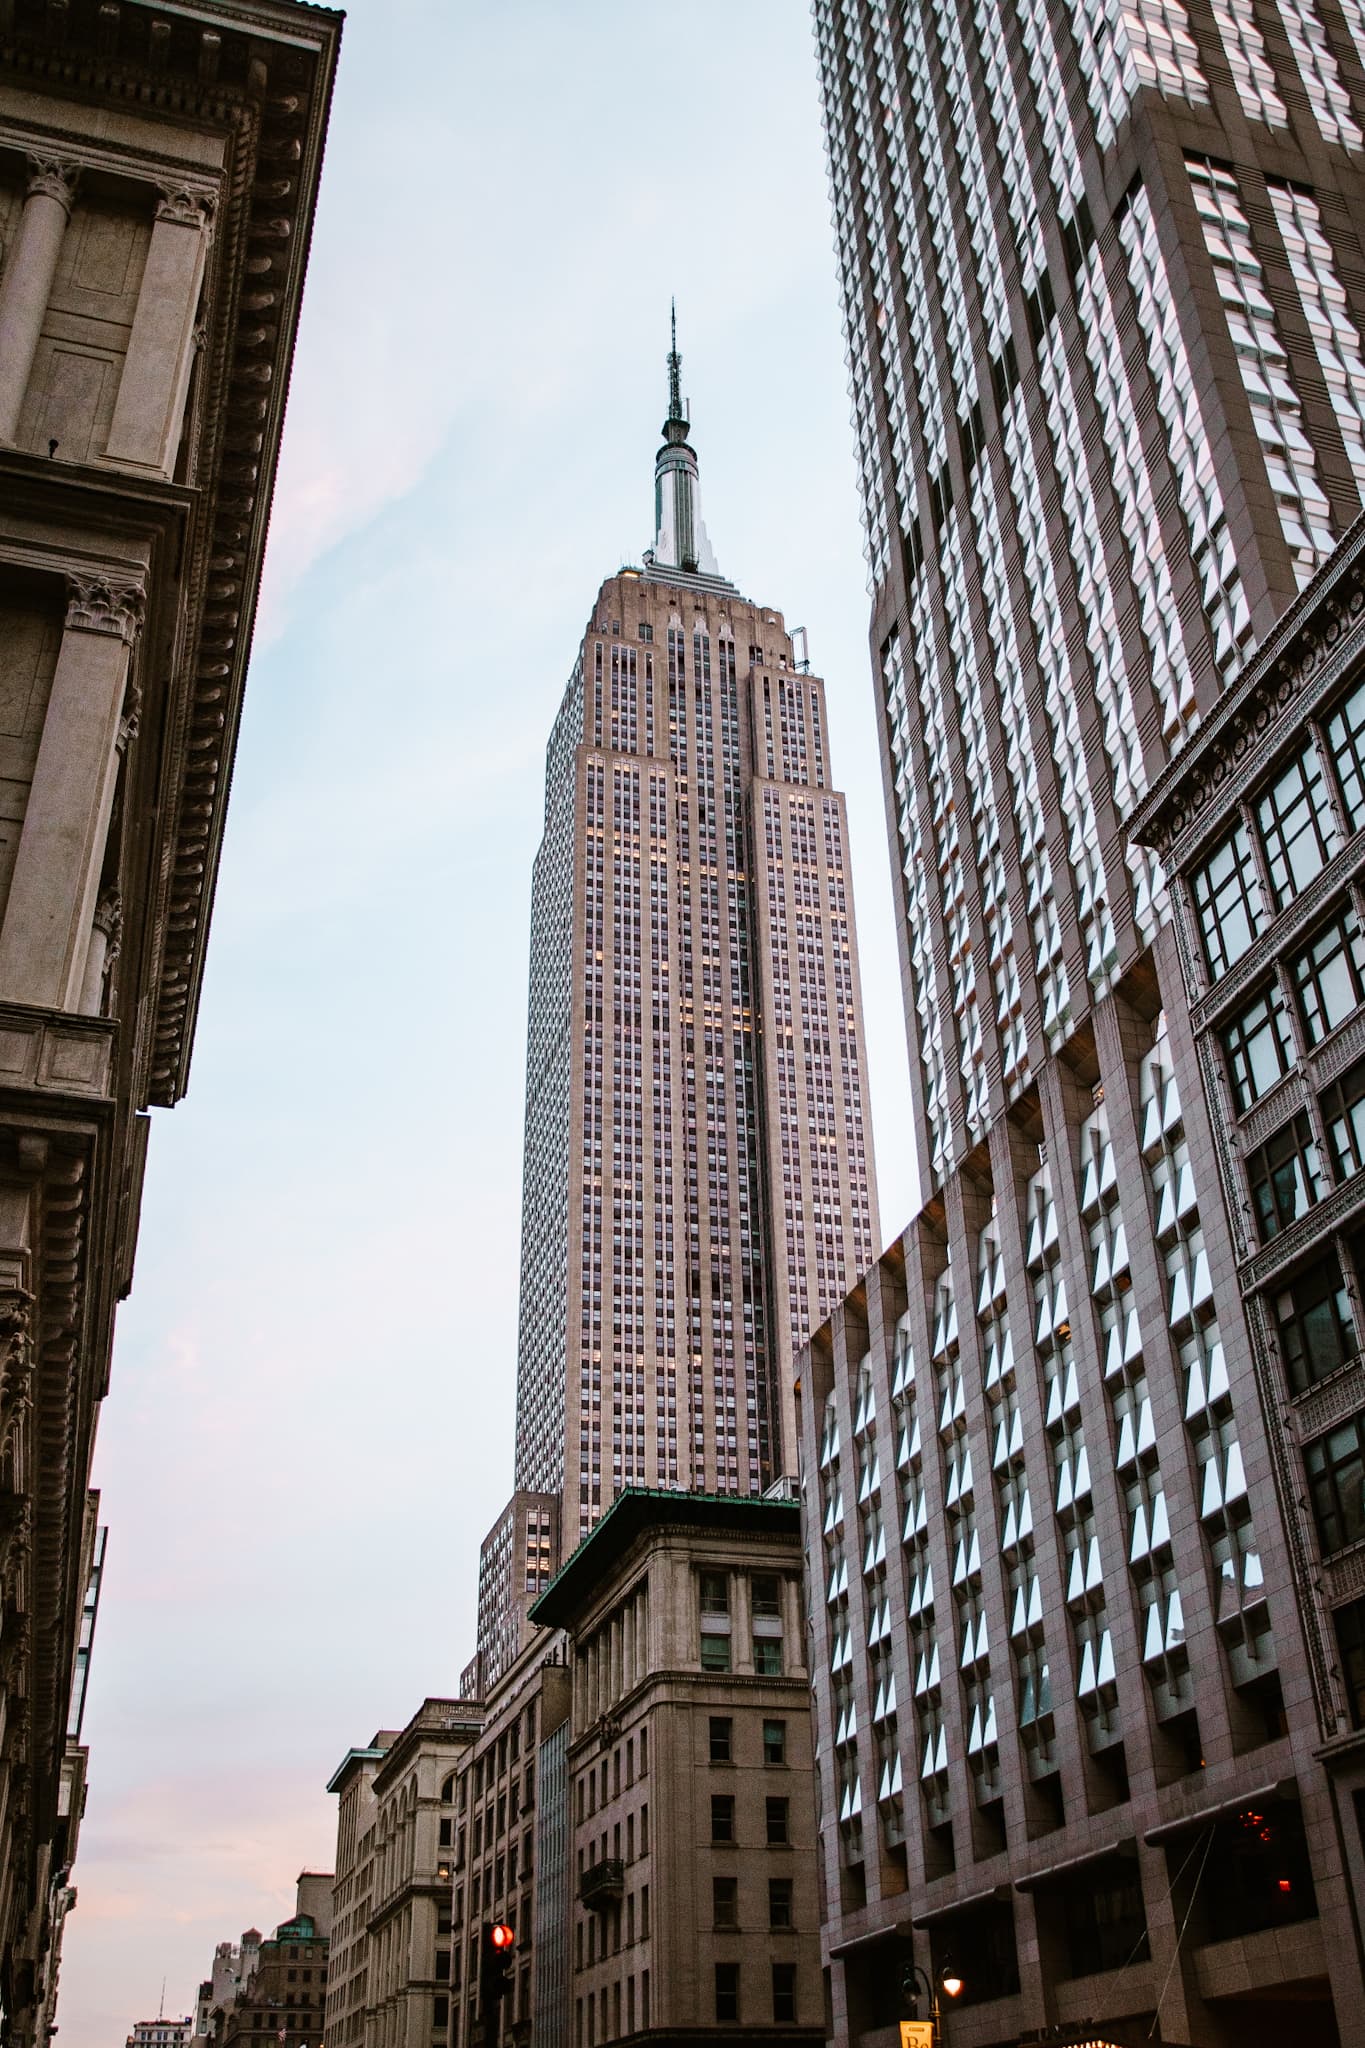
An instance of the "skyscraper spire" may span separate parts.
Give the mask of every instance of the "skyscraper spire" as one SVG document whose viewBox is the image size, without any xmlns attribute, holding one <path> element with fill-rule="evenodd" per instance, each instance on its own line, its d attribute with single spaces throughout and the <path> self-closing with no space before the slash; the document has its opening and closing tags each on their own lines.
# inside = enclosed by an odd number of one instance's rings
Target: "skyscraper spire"
<svg viewBox="0 0 1365 2048">
<path fill-rule="evenodd" d="M 720 575 L 701 517 L 697 457 L 688 440 L 689 424 L 681 393 L 681 358 L 677 348 L 676 303 L 671 301 L 671 346 L 668 358 L 669 380 L 669 408 L 663 428 L 664 443 L 656 458 L 654 567 L 710 576 Z"/>
<path fill-rule="evenodd" d="M 677 349 L 676 302 L 671 299 L 671 346 L 668 360 L 669 372 L 670 396 L 668 422 L 685 422 L 680 386 L 681 359 Z"/>
</svg>

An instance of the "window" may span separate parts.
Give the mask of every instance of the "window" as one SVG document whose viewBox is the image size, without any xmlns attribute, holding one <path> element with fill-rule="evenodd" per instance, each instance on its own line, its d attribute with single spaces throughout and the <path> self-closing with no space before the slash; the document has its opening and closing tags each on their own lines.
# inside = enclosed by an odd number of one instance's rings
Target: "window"
<svg viewBox="0 0 1365 2048">
<path fill-rule="evenodd" d="M 770 1878 L 768 1886 L 769 1900 L 769 1926 L 774 1929 L 789 1928 L 793 1926 L 793 1881 L 789 1878 Z"/>
<path fill-rule="evenodd" d="M 729 1586 L 727 1574 L 715 1571 L 703 1571 L 700 1575 L 700 1591 L 701 1609 L 704 1614 L 729 1614 Z"/>
<path fill-rule="evenodd" d="M 740 2015 L 739 1984 L 739 1964 L 732 1962 L 717 1962 L 715 1966 L 715 2017 L 717 2022 L 738 2022 Z"/>
<path fill-rule="evenodd" d="M 1324 1556 L 1335 1554 L 1365 1535 L 1365 1414 L 1358 1414 L 1341 1426 L 1305 1446 L 1304 1463 L 1320 1546 Z"/>
<path fill-rule="evenodd" d="M 1283 908 L 1317 875 L 1337 850 L 1338 840 L 1316 747 L 1310 741 L 1298 759 L 1286 766 L 1257 802 L 1256 811 L 1263 837 L 1273 890 L 1279 907 Z"/>
<path fill-rule="evenodd" d="M 735 1929 L 738 1925 L 737 1879 L 732 1876 L 714 1876 L 712 1881 L 713 1897 L 713 1924 L 718 1929 Z"/>
<path fill-rule="evenodd" d="M 1333 1616 L 1341 1657 L 1342 1673 L 1353 1727 L 1365 1727 L 1365 1599 L 1359 1599 L 1345 1607 L 1337 1610 Z"/>
<path fill-rule="evenodd" d="M 789 1803 L 787 1797 L 769 1797 L 765 1800 L 767 1841 L 769 1846 L 785 1845 L 789 1843 Z"/>
<path fill-rule="evenodd" d="M 1194 896 L 1209 965 L 1215 975 L 1228 967 L 1249 948 L 1263 918 L 1263 904 L 1248 833 L 1241 823 L 1205 865 L 1193 875 Z"/>
<path fill-rule="evenodd" d="M 763 1751 L 765 1765 L 783 1765 L 786 1761 L 786 1725 L 783 1719 L 770 1719 L 763 1722 Z"/>
<path fill-rule="evenodd" d="M 752 1609 L 755 1616 L 780 1617 L 780 1580 L 776 1574 L 760 1574 L 754 1576 L 751 1581 Z"/>
<path fill-rule="evenodd" d="M 732 1745 L 732 1721 L 730 1717 L 710 1716 L 709 1721 L 709 1756 L 711 1764 L 733 1762 Z"/>
<path fill-rule="evenodd" d="M 735 1802 L 732 1795 L 711 1795 L 711 1840 L 717 1843 L 734 1841 L 734 1814 Z"/>
<path fill-rule="evenodd" d="M 1273 983 L 1262 990 L 1224 1031 L 1223 1043 L 1237 1109 L 1244 1113 L 1288 1072 L 1296 1057 L 1291 1028 L 1281 1002 L 1277 985 Z"/>
<path fill-rule="evenodd" d="M 1275 1298 L 1274 1305 L 1281 1355 L 1292 1392 L 1301 1394 L 1357 1354 L 1357 1343 L 1348 1297 L 1337 1254 L 1333 1251 L 1293 1278 Z"/>
<path fill-rule="evenodd" d="M 1292 972 L 1310 1044 L 1317 1045 L 1350 1015 L 1365 997 L 1365 949 L 1353 910 L 1347 908 L 1315 934 L 1301 954 L 1292 963 Z"/>
<path fill-rule="evenodd" d="M 1322 1196 L 1323 1188 L 1317 1150 L 1306 1113 L 1302 1112 L 1247 1157 L 1248 1177 L 1262 1241 L 1266 1243 L 1299 1218 Z"/>
<path fill-rule="evenodd" d="M 1365 683 L 1361 683 L 1328 720 L 1327 733 L 1350 823 L 1356 830 L 1365 824 Z"/>
<path fill-rule="evenodd" d="M 788 1962 L 772 1963 L 771 1969 L 772 1983 L 772 2014 L 774 2022 L 796 2022 L 796 1965 Z"/>
<path fill-rule="evenodd" d="M 1350 1067 L 1325 1093 L 1321 1105 L 1335 1177 L 1340 1182 L 1359 1172 L 1365 1161 L 1365 1059 Z"/>
<path fill-rule="evenodd" d="M 701 1637 L 701 1663 L 703 1670 L 727 1672 L 731 1669 L 730 1638 L 728 1634 L 710 1633 L 704 1632 Z"/>
<path fill-rule="evenodd" d="M 772 1636 L 756 1636 L 754 1640 L 754 1668 L 757 1675 L 772 1676 L 781 1676 L 783 1668 L 781 1638 Z"/>
</svg>

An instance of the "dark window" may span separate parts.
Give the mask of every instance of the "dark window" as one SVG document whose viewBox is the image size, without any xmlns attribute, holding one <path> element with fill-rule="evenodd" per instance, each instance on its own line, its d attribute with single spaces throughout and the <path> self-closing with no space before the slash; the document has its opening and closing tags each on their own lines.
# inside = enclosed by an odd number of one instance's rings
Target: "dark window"
<svg viewBox="0 0 1365 2048">
<path fill-rule="evenodd" d="M 1317 1916 L 1317 1906 L 1307 1854 L 1301 1813 L 1296 1801 L 1270 1798 L 1215 1823 L 1200 1893 L 1207 1912 L 1209 1937 L 1217 1942 Z M 1171 1846 L 1189 1851 L 1190 1841 L 1180 1838 Z"/>
<path fill-rule="evenodd" d="M 715 2017 L 717 2022 L 737 2022 L 740 2017 L 739 1982 L 739 1964 L 732 1962 L 717 1962 L 715 1966 Z"/>
<path fill-rule="evenodd" d="M 774 2022 L 795 2022 L 797 2017 L 796 2004 L 796 1965 L 788 1962 L 772 1963 L 772 2015 Z"/>
<path fill-rule="evenodd" d="M 1335 1177 L 1340 1182 L 1359 1172 L 1365 1161 L 1365 1061 L 1359 1061 L 1345 1072 L 1322 1096 L 1321 1105 Z"/>
<path fill-rule="evenodd" d="M 1078 1977 L 1120 1968 L 1149 1959 L 1150 1953 L 1142 1889 L 1137 1864 L 1115 1859 L 1095 1863 L 1077 1872 L 1061 1889 L 1069 1977 Z"/>
<path fill-rule="evenodd" d="M 734 1798 L 730 1795 L 711 1795 L 711 1838 L 713 1842 L 732 1842 L 734 1838 Z"/>
<path fill-rule="evenodd" d="M 770 1846 L 787 1844 L 790 1840 L 789 1829 L 788 1799 L 784 1797 L 770 1797 L 765 1800 L 767 1841 Z"/>
<path fill-rule="evenodd" d="M 1316 747 L 1311 740 L 1297 759 L 1283 768 L 1256 803 L 1256 813 L 1263 837 L 1274 895 L 1282 909 L 1317 875 L 1336 851 L 1339 843 Z"/>
<path fill-rule="evenodd" d="M 700 1646 L 701 1664 L 704 1670 L 728 1672 L 731 1667 L 730 1638 L 728 1634 L 702 1633 Z"/>
<path fill-rule="evenodd" d="M 793 1924 L 793 1881 L 788 1878 L 770 1878 L 768 1886 L 769 1900 L 769 1925 L 773 1929 L 790 1928 Z"/>
<path fill-rule="evenodd" d="M 761 1574 L 753 1577 L 751 1585 L 753 1613 L 757 1616 L 779 1617 L 781 1612 L 780 1597 L 780 1581 L 777 1575 Z"/>
<path fill-rule="evenodd" d="M 1353 1726 L 1359 1728 L 1365 1725 L 1365 1597 L 1337 1610 L 1334 1617 L 1343 1675 Z"/>
<path fill-rule="evenodd" d="M 757 1636 L 754 1640 L 754 1668 L 757 1675 L 772 1676 L 781 1676 L 783 1668 L 781 1638 L 776 1636 Z"/>
<path fill-rule="evenodd" d="M 1327 733 L 1351 827 L 1358 829 L 1365 824 L 1365 683 L 1361 683 L 1339 707 L 1327 723 Z"/>
<path fill-rule="evenodd" d="M 1321 1197 L 1323 1187 L 1317 1149 L 1306 1113 L 1302 1112 L 1247 1157 L 1247 1172 L 1262 1242 L 1267 1242 L 1300 1217 Z"/>
<path fill-rule="evenodd" d="M 1273 983 L 1262 991 L 1223 1032 L 1223 1043 L 1237 1109 L 1243 1113 L 1288 1072 L 1296 1057 L 1289 1021 L 1280 1002 L 1278 987 Z"/>
<path fill-rule="evenodd" d="M 714 1876 L 712 1881 L 713 1895 L 713 1923 L 717 1929 L 732 1929 L 738 1927 L 737 1879 L 731 1876 Z"/>
<path fill-rule="evenodd" d="M 640 622 L 638 626 L 638 636 L 643 641 L 649 642 L 653 640 L 654 635 L 652 623 Z"/>
<path fill-rule="evenodd" d="M 1365 998 L 1365 949 L 1353 910 L 1348 907 L 1315 934 L 1303 951 L 1293 960 L 1291 968 L 1309 1041 L 1315 1046 L 1339 1026 Z"/>
<path fill-rule="evenodd" d="M 727 1575 L 722 1572 L 704 1571 L 700 1574 L 700 1596 L 702 1613 L 725 1614 L 729 1612 L 729 1585 Z"/>
<path fill-rule="evenodd" d="M 1326 1557 L 1365 1537 L 1365 1414 L 1358 1414 L 1342 1425 L 1307 1445 L 1303 1453 L 1313 1513 L 1321 1549 Z"/>
<path fill-rule="evenodd" d="M 449 1847 L 452 1839 L 451 1830 L 453 1825 L 449 1817 L 440 1819 L 438 1827 L 438 1847 Z"/>
<path fill-rule="evenodd" d="M 781 1765 L 786 1763 L 786 1722 L 780 1719 L 770 1719 L 763 1722 L 763 1751 L 765 1765 Z"/>
<path fill-rule="evenodd" d="M 1249 948 L 1263 919 L 1263 903 L 1246 826 L 1240 824 L 1206 864 L 1191 879 L 1209 966 L 1216 974 L 1232 964 Z"/>
<path fill-rule="evenodd" d="M 732 1721 L 730 1717 L 710 1716 L 709 1721 L 709 1753 L 711 1763 L 727 1763 L 733 1761 L 732 1746 Z"/>
<path fill-rule="evenodd" d="M 1357 1354 L 1357 1344 L 1349 1300 L 1336 1253 L 1331 1251 L 1313 1265 L 1292 1278 L 1275 1297 L 1274 1306 L 1281 1352 L 1291 1390 L 1301 1394 Z"/>
</svg>

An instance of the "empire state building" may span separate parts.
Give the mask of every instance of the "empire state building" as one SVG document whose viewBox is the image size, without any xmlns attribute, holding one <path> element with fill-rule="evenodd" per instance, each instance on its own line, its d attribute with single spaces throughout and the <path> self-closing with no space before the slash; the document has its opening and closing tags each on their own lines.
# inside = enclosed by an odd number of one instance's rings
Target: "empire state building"
<svg viewBox="0 0 1365 2048">
<path fill-rule="evenodd" d="M 794 1468 L 793 1353 L 875 1258 L 878 1229 L 844 796 L 832 787 L 824 685 L 799 658 L 780 612 L 751 601 L 720 573 L 704 527 L 674 335 L 668 413 L 656 462 L 655 539 L 641 566 L 621 568 L 600 587 L 548 742 L 544 831 L 533 880 L 515 1479 L 519 1492 L 557 1496 L 565 1551 L 627 1485 L 754 1494 Z"/>
</svg>

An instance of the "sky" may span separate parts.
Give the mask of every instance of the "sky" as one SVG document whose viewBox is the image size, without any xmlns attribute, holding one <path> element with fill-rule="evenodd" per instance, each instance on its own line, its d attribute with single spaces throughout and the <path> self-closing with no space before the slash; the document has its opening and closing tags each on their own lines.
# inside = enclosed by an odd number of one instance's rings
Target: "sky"
<svg viewBox="0 0 1365 2048">
<path fill-rule="evenodd" d="M 667 399 L 668 300 L 675 296 L 706 520 L 724 574 L 808 633 L 812 666 L 827 679 L 835 782 L 848 793 L 884 1239 L 905 1224 L 915 1200 L 908 1081 L 868 644 L 868 604 L 811 31 L 805 0 L 354 0 L 343 42 L 189 1088 L 175 1112 L 154 1112 L 134 1293 L 121 1312 L 94 1468 L 111 1537 L 83 1731 L 92 1759 L 57 2013 L 66 2040 L 111 2048 L 144 2016 L 189 2012 L 217 1942 L 288 1917 L 299 1870 L 332 1868 L 336 1809 L 324 1786 L 346 1751 L 456 1686 L 473 1646 L 478 1545 L 511 1491 L 530 873 L 541 825 L 545 740 L 601 581 L 651 541 L 653 458 Z"/>
</svg>

